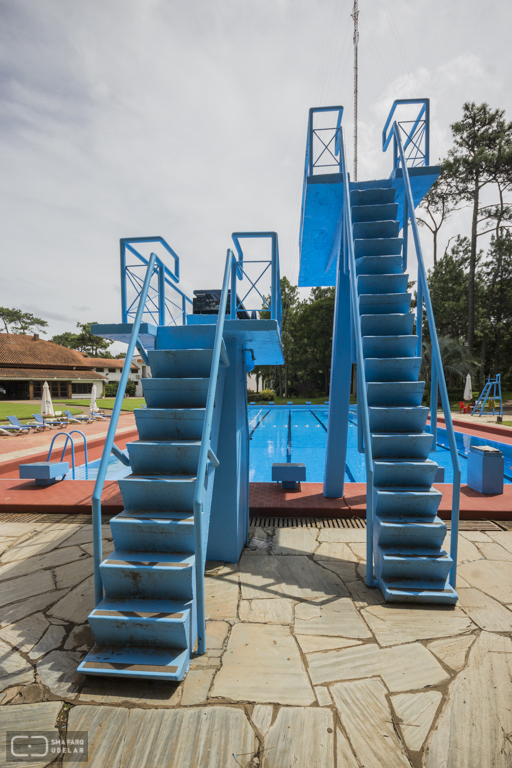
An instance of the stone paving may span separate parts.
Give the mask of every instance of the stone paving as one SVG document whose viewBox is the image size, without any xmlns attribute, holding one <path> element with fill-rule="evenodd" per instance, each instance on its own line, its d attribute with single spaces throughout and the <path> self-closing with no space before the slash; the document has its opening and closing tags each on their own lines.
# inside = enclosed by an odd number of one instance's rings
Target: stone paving
<svg viewBox="0 0 512 768">
<path fill-rule="evenodd" d="M 89 768 L 400 768 L 511 768 L 512 756 L 512 531 L 461 532 L 460 599 L 456 607 L 385 605 L 379 591 L 364 585 L 365 532 L 359 529 L 255 529 L 238 565 L 208 563 L 206 578 L 207 654 L 194 658 L 185 681 L 179 685 L 80 676 L 75 667 L 93 642 L 86 618 L 93 604 L 92 563 L 92 529 L 89 523 L 37 522 L 0 522 L 0 768 L 15 764 L 6 762 L 6 733 L 24 727 L 65 735 L 67 731 L 86 730 L 89 736 Z M 103 531 L 105 552 L 113 548 L 108 524 Z M 58 758 L 54 766 L 74 766 L 72 757 Z M 25 765 L 46 767 L 47 758 Z"/>
</svg>

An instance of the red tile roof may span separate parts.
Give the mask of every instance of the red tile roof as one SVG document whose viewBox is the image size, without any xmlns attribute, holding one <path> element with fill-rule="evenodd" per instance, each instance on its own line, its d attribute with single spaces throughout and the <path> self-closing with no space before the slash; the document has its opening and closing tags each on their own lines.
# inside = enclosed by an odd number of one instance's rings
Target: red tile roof
<svg viewBox="0 0 512 768">
<path fill-rule="evenodd" d="M 122 370 L 126 359 L 95 358 L 85 357 L 85 363 L 88 367 L 95 368 L 107 368 L 110 370 Z M 138 367 L 134 364 L 132 364 L 130 369 L 132 373 L 138 372 Z"/>
<path fill-rule="evenodd" d="M 52 367 L 89 368 L 88 361 L 92 358 L 88 358 L 82 353 L 39 338 L 37 334 L 33 335 L 0 333 L 0 365 L 11 364 L 22 366 L 29 365 L 34 368 L 41 366 Z"/>
</svg>

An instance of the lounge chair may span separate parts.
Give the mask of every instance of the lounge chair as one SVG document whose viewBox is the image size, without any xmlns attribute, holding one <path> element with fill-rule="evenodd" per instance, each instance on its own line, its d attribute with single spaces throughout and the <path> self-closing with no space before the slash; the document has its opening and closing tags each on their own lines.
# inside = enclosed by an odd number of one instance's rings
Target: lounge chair
<svg viewBox="0 0 512 768">
<path fill-rule="evenodd" d="M 64 414 L 67 418 L 68 422 L 76 422 L 78 423 L 89 422 L 93 421 L 91 417 L 85 415 L 81 416 L 73 416 L 70 411 L 64 411 Z"/>
<path fill-rule="evenodd" d="M 91 419 L 94 420 L 109 420 L 111 417 L 111 415 L 108 415 L 97 412 L 91 412 Z"/>
<path fill-rule="evenodd" d="M 21 430 L 11 425 L 6 425 L 4 424 L 0 426 L 0 433 L 2 436 L 6 436 L 26 434 L 26 430 Z"/>
<path fill-rule="evenodd" d="M 16 416 L 7 416 L 8 419 L 11 425 L 21 431 L 29 432 L 33 429 L 40 431 L 42 428 L 40 424 L 31 424 L 33 425 L 26 424 L 22 424 Z"/>
<path fill-rule="evenodd" d="M 50 428 L 56 428 L 61 426 L 65 426 L 66 422 L 59 420 L 50 419 L 45 421 L 43 417 L 39 414 L 32 414 L 38 425 L 42 428 L 46 427 Z"/>
</svg>

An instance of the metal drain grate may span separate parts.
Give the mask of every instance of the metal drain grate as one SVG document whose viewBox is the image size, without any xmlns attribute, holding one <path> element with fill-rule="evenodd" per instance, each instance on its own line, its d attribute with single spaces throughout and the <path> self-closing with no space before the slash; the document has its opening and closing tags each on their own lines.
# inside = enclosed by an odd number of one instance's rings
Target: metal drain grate
<svg viewBox="0 0 512 768">
<path fill-rule="evenodd" d="M 362 529 L 366 528 L 366 520 L 362 518 L 306 518 L 284 517 L 251 517 L 248 524 L 252 527 L 263 527 L 286 528 L 295 527 L 318 528 L 357 528 Z"/>
<path fill-rule="evenodd" d="M 282 517 L 251 517 L 248 524 L 252 527 L 271 528 L 291 528 L 295 527 L 316 528 L 332 528 L 351 529 L 355 528 L 366 529 L 366 520 L 362 518 L 304 518 Z M 464 520 L 459 522 L 459 530 L 464 531 L 489 531 L 512 530 L 512 522 L 505 521 L 497 523 L 490 520 Z M 449 531 L 451 528 L 451 521 L 447 520 L 446 524 Z"/>
<path fill-rule="evenodd" d="M 34 513 L 13 512 L 9 513 L 0 513 L 0 526 L 2 522 L 42 523 L 55 524 L 92 524 L 92 519 L 91 515 L 83 514 L 48 514 Z M 110 515 L 102 516 L 102 521 L 105 525 L 115 515 Z"/>
</svg>

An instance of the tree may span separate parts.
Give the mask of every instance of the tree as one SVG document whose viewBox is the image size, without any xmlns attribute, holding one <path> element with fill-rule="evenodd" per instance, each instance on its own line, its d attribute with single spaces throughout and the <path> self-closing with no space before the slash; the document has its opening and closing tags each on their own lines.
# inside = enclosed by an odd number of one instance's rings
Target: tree
<svg viewBox="0 0 512 768">
<path fill-rule="evenodd" d="M 47 322 L 39 318 L 28 312 L 23 312 L 21 309 L 0 307 L 0 318 L 4 325 L 5 333 L 11 333 L 22 334 L 39 331 L 48 326 Z"/>
<path fill-rule="evenodd" d="M 113 358 L 112 354 L 108 352 L 108 348 L 111 344 L 112 340 L 97 336 L 91 333 L 91 325 L 96 323 L 96 321 L 86 323 L 81 323 L 77 322 L 77 326 L 80 330 L 79 334 L 68 332 L 52 337 L 52 341 L 57 344 L 71 348 L 82 352 L 90 357 Z"/>
<path fill-rule="evenodd" d="M 429 229 L 432 234 L 433 240 L 433 254 L 434 268 L 437 264 L 438 244 L 438 234 L 443 224 L 448 218 L 453 211 L 457 210 L 456 203 L 456 199 L 449 175 L 444 173 L 442 168 L 441 174 L 435 183 L 427 193 L 419 206 L 419 210 L 424 218 L 417 216 L 418 224 L 425 226 Z"/>
<path fill-rule="evenodd" d="M 468 102 L 463 105 L 463 118 L 451 126 L 454 142 L 454 148 L 450 149 L 445 164 L 446 173 L 459 199 L 468 202 L 472 207 L 472 220 L 470 240 L 470 254 L 468 278 L 468 324 L 467 339 L 470 352 L 473 352 L 475 341 L 475 289 L 477 262 L 477 238 L 487 230 L 479 228 L 479 224 L 487 224 L 496 212 L 496 205 L 486 206 L 483 212 L 483 219 L 478 218 L 482 213 L 480 206 L 482 192 L 488 185 L 496 185 L 504 192 L 509 189 L 512 178 L 512 123 L 505 122 L 503 110 L 492 110 L 486 102 L 478 106 L 473 102 Z M 499 209 L 504 211 L 506 207 L 504 203 Z"/>
<path fill-rule="evenodd" d="M 476 368 L 478 364 L 470 353 L 469 348 L 456 339 L 446 336 L 439 336 L 438 340 L 446 383 L 447 387 L 462 386 L 468 373 L 474 375 Z M 432 355 L 432 349 L 430 340 L 424 340 L 422 345 L 423 349 L 420 379 L 426 382 L 425 391 L 428 403 L 430 400 L 431 367 Z"/>
<path fill-rule="evenodd" d="M 486 288 L 485 303 L 485 311 L 483 321 L 483 333 L 480 358 L 480 383 L 483 387 L 485 375 L 495 375 L 500 372 L 510 382 L 512 373 L 512 235 L 509 231 L 504 231 L 500 237 L 492 237 L 487 260 L 483 265 L 482 276 Z"/>
</svg>

